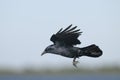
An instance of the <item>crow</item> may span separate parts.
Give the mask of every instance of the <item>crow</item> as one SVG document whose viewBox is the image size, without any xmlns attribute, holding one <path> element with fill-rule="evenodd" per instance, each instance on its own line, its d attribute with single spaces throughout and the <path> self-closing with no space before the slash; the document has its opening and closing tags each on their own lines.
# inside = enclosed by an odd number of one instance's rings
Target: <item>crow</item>
<svg viewBox="0 0 120 80">
<path fill-rule="evenodd" d="M 81 44 L 80 40 L 78 40 L 78 38 L 81 34 L 83 32 L 80 32 L 80 29 L 76 29 L 77 27 L 78 26 L 72 27 L 72 24 L 70 25 L 66 28 L 65 27 L 64 31 L 62 27 L 57 33 L 52 35 L 50 39 L 53 43 L 53 44 L 48 46 L 41 55 L 41 56 L 47 53 L 51 53 L 54 54 L 59 55 L 70 58 L 73 58 L 73 64 L 76 68 L 77 67 L 76 63 L 77 65 L 78 61 L 76 61 L 76 58 L 78 58 L 82 56 L 94 57 L 98 57 L 102 55 L 103 54 L 102 50 L 97 46 L 98 45 L 92 44 L 86 47 L 81 48 L 77 47 L 75 47 L 75 45 L 80 44 Z"/>
</svg>

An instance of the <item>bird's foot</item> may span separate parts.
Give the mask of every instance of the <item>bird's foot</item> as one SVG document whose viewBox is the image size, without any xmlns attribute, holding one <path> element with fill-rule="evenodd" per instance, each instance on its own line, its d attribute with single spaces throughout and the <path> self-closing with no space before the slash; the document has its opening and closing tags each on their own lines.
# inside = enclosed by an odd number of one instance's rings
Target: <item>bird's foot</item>
<svg viewBox="0 0 120 80">
<path fill-rule="evenodd" d="M 73 61 L 73 66 L 77 68 L 77 63 L 78 65 L 79 61 Z"/>
</svg>

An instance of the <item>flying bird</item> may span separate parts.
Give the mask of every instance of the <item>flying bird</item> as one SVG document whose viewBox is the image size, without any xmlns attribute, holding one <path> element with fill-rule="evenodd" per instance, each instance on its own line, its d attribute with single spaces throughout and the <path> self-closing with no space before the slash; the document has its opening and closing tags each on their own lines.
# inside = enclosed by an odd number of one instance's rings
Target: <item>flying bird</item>
<svg viewBox="0 0 120 80">
<path fill-rule="evenodd" d="M 77 65 L 78 61 L 76 61 L 76 58 L 78 58 L 82 56 L 95 57 L 99 57 L 101 56 L 103 52 L 102 51 L 97 45 L 93 44 L 90 45 L 86 47 L 80 48 L 75 46 L 78 44 L 81 44 L 80 40 L 78 40 L 78 37 L 81 35 L 82 31 L 81 33 L 80 29 L 76 29 L 77 27 L 78 26 L 72 27 L 72 24 L 70 25 L 66 28 L 65 27 L 64 31 L 62 27 L 57 33 L 52 35 L 50 39 L 53 43 L 54 44 L 52 44 L 47 47 L 46 48 L 42 54 L 41 55 L 41 56 L 47 53 L 51 53 L 54 54 L 59 55 L 70 58 L 73 58 L 73 64 L 76 68 L 77 67 L 76 63 Z"/>
</svg>

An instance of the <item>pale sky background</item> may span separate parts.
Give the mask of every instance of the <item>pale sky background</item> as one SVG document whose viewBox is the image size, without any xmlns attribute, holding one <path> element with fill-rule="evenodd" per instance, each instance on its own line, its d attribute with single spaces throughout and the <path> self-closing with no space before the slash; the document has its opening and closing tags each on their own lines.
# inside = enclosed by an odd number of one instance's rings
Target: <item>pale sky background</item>
<svg viewBox="0 0 120 80">
<path fill-rule="evenodd" d="M 68 25 L 73 24 L 74 26 L 78 26 L 78 28 L 80 28 L 83 33 L 79 38 L 81 40 L 82 44 L 77 46 L 82 47 L 95 43 L 93 44 L 99 45 L 99 47 L 103 50 L 103 54 L 104 55 L 99 58 L 81 57 L 79 60 L 80 62 L 78 66 L 81 67 L 96 67 L 106 65 L 119 65 L 120 67 L 120 0 L 0 0 L 0 67 L 7 66 L 5 67 L 10 67 L 21 68 L 27 66 L 31 66 L 43 68 L 44 67 L 58 67 L 71 66 L 72 68 L 72 59 L 50 54 L 42 56 L 43 57 L 40 56 L 42 52 L 48 45 L 52 44 L 53 43 L 49 40 L 52 34 L 57 32 L 61 27 L 66 28 Z"/>
</svg>

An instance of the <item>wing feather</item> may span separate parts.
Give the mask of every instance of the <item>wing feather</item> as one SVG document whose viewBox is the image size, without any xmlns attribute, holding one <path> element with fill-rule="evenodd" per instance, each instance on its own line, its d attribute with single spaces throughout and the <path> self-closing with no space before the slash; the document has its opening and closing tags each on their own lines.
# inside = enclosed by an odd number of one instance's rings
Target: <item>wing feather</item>
<svg viewBox="0 0 120 80">
<path fill-rule="evenodd" d="M 80 32 L 80 29 L 75 29 L 78 27 L 76 26 L 72 28 L 71 29 L 72 25 L 73 24 L 70 25 L 62 31 L 62 28 L 55 34 L 52 35 L 50 39 L 54 44 L 59 42 L 59 44 L 61 44 L 71 46 L 78 44 L 82 43 L 76 38 L 80 37 L 78 36 L 81 35 L 82 32 Z"/>
<path fill-rule="evenodd" d="M 67 31 L 68 32 L 69 32 L 75 29 L 76 28 L 78 27 L 76 26 L 72 28 Z"/>
<path fill-rule="evenodd" d="M 68 30 L 72 25 L 73 24 L 70 25 L 65 29 L 62 31 L 62 33 Z"/>
<path fill-rule="evenodd" d="M 56 34 L 60 33 L 61 32 L 63 28 L 61 28 Z"/>
</svg>

